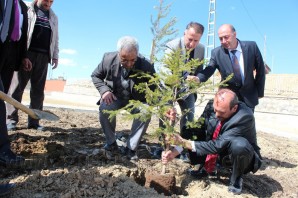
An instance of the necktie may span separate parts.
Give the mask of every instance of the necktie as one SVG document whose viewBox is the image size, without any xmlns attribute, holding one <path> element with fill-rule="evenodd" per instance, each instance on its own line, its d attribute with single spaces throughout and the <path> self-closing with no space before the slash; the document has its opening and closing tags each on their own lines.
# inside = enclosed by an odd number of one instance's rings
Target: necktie
<svg viewBox="0 0 298 198">
<path fill-rule="evenodd" d="M 4 42 L 5 42 L 6 38 L 7 38 L 8 32 L 10 21 L 11 12 L 12 8 L 12 0 L 7 0 L 6 3 L 5 12 L 4 16 L 3 21 L 1 32 L 1 41 Z"/>
<path fill-rule="evenodd" d="M 129 73 L 129 71 L 123 67 L 121 67 L 121 84 L 123 88 L 122 93 L 125 96 L 123 97 L 128 97 L 130 94 L 129 88 L 130 84 L 130 80 L 128 79 Z"/>
<path fill-rule="evenodd" d="M 205 170 L 209 173 L 211 173 L 215 170 L 216 162 L 218 154 L 208 154 L 206 158 L 204 166 Z M 212 140 L 214 140 L 218 137 L 220 130 L 222 126 L 222 124 L 223 123 L 219 122 L 213 134 Z"/>
<path fill-rule="evenodd" d="M 241 76 L 240 67 L 238 59 L 236 55 L 237 50 L 233 50 L 231 51 L 232 55 L 232 63 L 234 74 L 235 77 L 238 83 L 242 84 L 242 80 Z"/>
<path fill-rule="evenodd" d="M 19 23 L 19 16 L 20 18 L 19 14 L 20 15 L 19 11 L 18 0 L 14 0 L 14 20 L 15 18 L 13 30 L 11 36 L 11 40 L 13 41 L 17 41 L 19 38 L 19 30 L 20 32 Z"/>
<path fill-rule="evenodd" d="M 122 76 L 125 80 L 127 78 L 128 74 L 127 70 L 123 67 L 122 66 L 121 73 Z"/>
</svg>

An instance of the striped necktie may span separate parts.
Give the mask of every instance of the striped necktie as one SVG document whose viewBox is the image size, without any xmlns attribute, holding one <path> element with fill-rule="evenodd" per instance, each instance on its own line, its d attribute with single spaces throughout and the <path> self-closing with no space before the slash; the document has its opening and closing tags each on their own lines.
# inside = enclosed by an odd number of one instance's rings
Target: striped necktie
<svg viewBox="0 0 298 198">
<path fill-rule="evenodd" d="M 232 55 L 232 64 L 234 73 L 234 77 L 235 77 L 238 83 L 240 83 L 241 86 L 242 82 L 242 79 L 240 70 L 240 66 L 239 61 L 236 55 L 237 50 L 233 50 L 231 51 Z"/>
</svg>

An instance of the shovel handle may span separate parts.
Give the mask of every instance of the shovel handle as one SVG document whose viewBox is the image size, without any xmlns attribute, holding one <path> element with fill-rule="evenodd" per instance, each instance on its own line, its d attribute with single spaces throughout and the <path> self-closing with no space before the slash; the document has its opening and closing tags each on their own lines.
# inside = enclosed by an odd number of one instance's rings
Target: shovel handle
<svg viewBox="0 0 298 198">
<path fill-rule="evenodd" d="M 29 108 L 12 98 L 8 96 L 8 95 L 1 91 L 0 92 L 0 99 L 1 99 L 12 105 L 16 108 L 21 110 L 27 114 L 32 118 L 35 119 L 39 119 L 39 118 L 32 109 Z"/>
</svg>

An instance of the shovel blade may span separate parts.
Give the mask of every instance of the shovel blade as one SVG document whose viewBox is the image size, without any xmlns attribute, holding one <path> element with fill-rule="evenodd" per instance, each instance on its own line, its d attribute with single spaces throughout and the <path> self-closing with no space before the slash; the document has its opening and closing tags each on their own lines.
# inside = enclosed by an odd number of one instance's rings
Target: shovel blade
<svg viewBox="0 0 298 198">
<path fill-rule="evenodd" d="M 47 111 L 43 111 L 35 109 L 32 109 L 34 113 L 35 113 L 38 118 L 39 119 L 43 119 L 51 121 L 58 121 L 59 119 L 60 118 L 56 115 L 52 113 Z"/>
</svg>

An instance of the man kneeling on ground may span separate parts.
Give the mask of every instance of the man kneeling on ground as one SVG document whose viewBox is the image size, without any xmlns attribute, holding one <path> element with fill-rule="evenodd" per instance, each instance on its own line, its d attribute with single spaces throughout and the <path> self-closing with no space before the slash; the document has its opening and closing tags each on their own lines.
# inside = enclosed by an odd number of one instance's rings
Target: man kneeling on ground
<svg viewBox="0 0 298 198">
<path fill-rule="evenodd" d="M 181 145 L 192 153 L 190 156 L 191 160 L 195 158 L 203 159 L 202 169 L 204 169 L 208 172 L 213 172 L 216 167 L 216 160 L 219 160 L 219 163 L 229 160 L 232 167 L 232 173 L 230 177 L 230 184 L 227 190 L 235 194 L 240 194 L 242 190 L 243 174 L 249 173 L 251 171 L 254 173 L 260 168 L 261 164 L 259 148 L 256 141 L 256 133 L 254 116 L 252 110 L 243 103 L 238 101 L 237 95 L 229 89 L 223 88 L 216 93 L 213 102 L 214 111 L 210 113 L 203 112 L 203 116 L 210 122 L 215 122 L 215 124 L 207 126 L 203 125 L 202 128 L 201 133 L 207 133 L 203 136 L 206 140 L 198 139 L 195 141 L 183 139 L 180 135 L 174 134 L 167 137 L 167 142 L 177 145 L 170 150 L 162 154 L 162 162 L 165 164 L 174 159 L 182 150 Z M 213 138 L 208 141 L 208 136 Z"/>
</svg>

